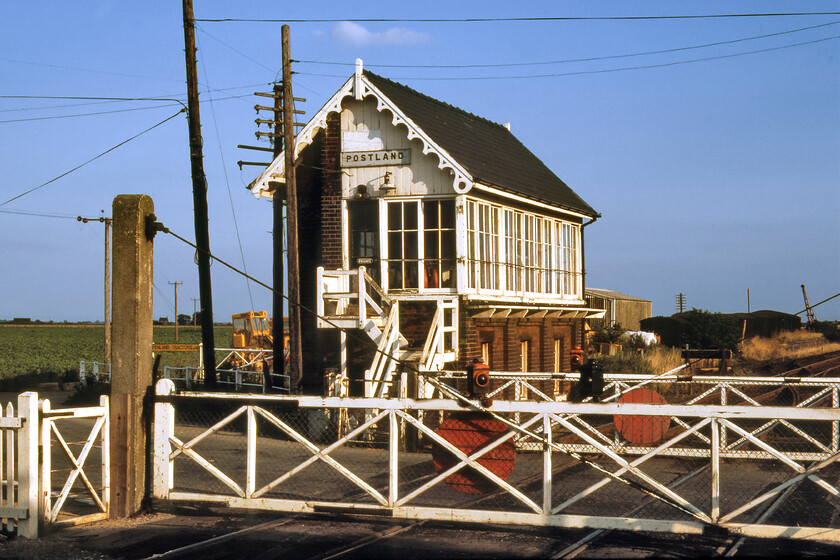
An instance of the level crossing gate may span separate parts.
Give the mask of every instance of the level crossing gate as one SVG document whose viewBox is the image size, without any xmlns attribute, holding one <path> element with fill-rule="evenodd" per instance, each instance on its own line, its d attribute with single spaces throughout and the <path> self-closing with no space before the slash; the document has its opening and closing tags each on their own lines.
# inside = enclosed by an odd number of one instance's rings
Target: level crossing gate
<svg viewBox="0 0 840 560">
<path fill-rule="evenodd" d="M 157 382 L 154 416 L 153 492 L 157 500 L 221 503 L 232 507 L 289 512 L 336 512 L 381 515 L 397 518 L 697 534 L 718 530 L 751 537 L 781 537 L 840 542 L 838 507 L 840 472 L 840 410 L 835 406 L 840 379 L 824 380 L 805 406 L 775 406 L 703 404 L 682 405 L 623 402 L 592 403 L 496 401 L 486 410 L 455 399 L 400 399 L 246 395 L 175 391 L 170 379 Z M 622 421 L 668 423 L 658 441 L 629 442 L 615 429 Z M 468 430 L 461 440 L 440 428 L 447 418 L 469 418 L 470 413 L 503 425 L 503 430 Z"/>
</svg>

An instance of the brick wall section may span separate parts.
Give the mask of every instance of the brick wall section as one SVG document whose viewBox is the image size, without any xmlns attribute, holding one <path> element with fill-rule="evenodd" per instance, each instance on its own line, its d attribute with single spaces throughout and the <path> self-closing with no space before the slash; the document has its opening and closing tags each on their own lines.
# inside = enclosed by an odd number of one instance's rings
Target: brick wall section
<svg viewBox="0 0 840 560">
<path fill-rule="evenodd" d="M 342 265 L 341 181 L 340 158 L 340 114 L 331 112 L 326 119 L 327 125 L 323 133 L 323 138 L 320 165 L 323 169 L 322 214 L 322 265 L 328 269 L 340 269 Z"/>
<path fill-rule="evenodd" d="M 529 320 L 525 319 L 466 319 L 462 319 L 462 368 L 481 354 L 480 343 L 489 343 L 491 347 L 491 371 L 509 371 L 516 372 L 521 370 L 521 341 L 529 340 L 529 370 L 536 372 L 553 372 L 555 361 L 555 340 L 560 339 L 560 372 L 571 372 L 570 353 L 580 327 L 580 321 L 574 321 L 551 319 Z M 547 395 L 564 394 L 568 389 L 568 384 L 546 381 L 533 384 Z M 516 398 L 512 390 L 507 390 L 498 398 L 507 399 Z M 464 322 L 471 327 L 469 333 L 464 333 Z M 470 341 L 475 336 L 475 343 Z M 462 312 L 462 317 L 467 314 Z"/>
<path fill-rule="evenodd" d="M 399 310 L 400 322 L 399 328 L 401 334 L 409 341 L 409 347 L 422 348 L 428 336 L 432 321 L 436 308 L 436 302 L 417 302 L 401 301 Z"/>
<path fill-rule="evenodd" d="M 459 313 L 459 358 L 458 368 L 464 369 L 476 359 L 481 357 L 480 344 L 475 320 L 468 315 L 465 305 L 461 301 Z"/>
</svg>

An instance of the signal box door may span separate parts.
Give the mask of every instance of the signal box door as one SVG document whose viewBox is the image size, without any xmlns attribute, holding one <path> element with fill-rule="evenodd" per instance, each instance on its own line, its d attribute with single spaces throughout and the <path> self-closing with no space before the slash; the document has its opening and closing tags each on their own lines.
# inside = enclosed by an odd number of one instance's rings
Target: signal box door
<svg viewBox="0 0 840 560">
<path fill-rule="evenodd" d="M 352 201 L 348 203 L 350 239 L 350 268 L 366 267 L 368 273 L 376 282 L 380 283 L 379 221 L 379 209 L 377 200 L 364 199 L 364 200 Z"/>
</svg>

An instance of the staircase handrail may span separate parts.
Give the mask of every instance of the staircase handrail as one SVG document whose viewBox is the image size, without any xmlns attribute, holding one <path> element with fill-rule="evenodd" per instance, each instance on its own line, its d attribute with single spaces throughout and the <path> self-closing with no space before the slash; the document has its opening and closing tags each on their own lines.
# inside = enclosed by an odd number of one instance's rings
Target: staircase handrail
<svg viewBox="0 0 840 560">
<path fill-rule="evenodd" d="M 380 397 L 384 391 L 385 384 L 390 381 L 390 374 L 388 371 L 397 358 L 394 354 L 399 348 L 399 340 L 400 334 L 397 328 L 398 320 L 398 305 L 393 305 L 390 311 L 379 342 L 370 371 L 371 372 L 369 381 L 372 385 L 372 391 L 374 397 Z"/>
<path fill-rule="evenodd" d="M 441 328 L 443 315 L 442 306 L 438 304 L 426 339 L 420 361 L 424 370 L 428 371 L 432 369 L 434 358 L 439 351 L 439 347 L 442 342 L 442 332 Z"/>
</svg>

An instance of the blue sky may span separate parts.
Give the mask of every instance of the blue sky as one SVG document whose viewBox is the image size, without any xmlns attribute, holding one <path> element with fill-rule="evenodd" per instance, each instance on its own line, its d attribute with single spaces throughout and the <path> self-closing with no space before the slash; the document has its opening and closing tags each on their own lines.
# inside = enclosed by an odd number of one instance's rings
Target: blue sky
<svg viewBox="0 0 840 560">
<path fill-rule="evenodd" d="M 195 0 L 196 19 L 334 20 L 290 23 L 295 96 L 308 99 L 302 106 L 311 117 L 352 73 L 355 58 L 363 58 L 366 68 L 487 119 L 511 123 L 513 133 L 603 216 L 586 230 L 587 284 L 653 300 L 654 315 L 671 315 L 677 293 L 685 293 L 688 306 L 723 312 L 746 311 L 749 288 L 752 310 L 771 309 L 794 313 L 804 309 L 800 284 L 805 284 L 812 304 L 840 291 L 840 14 L 682 19 L 459 22 L 351 22 L 355 19 L 582 17 L 818 12 L 840 12 L 839 1 L 639 2 L 364 2 L 231 2 Z M 194 238 L 187 127 L 178 102 L 48 99 L 54 97 L 186 99 L 181 2 L 16 2 L 0 1 L 0 295 L 0 316 L 74 321 L 102 319 L 103 226 L 74 219 L 109 214 L 115 195 L 146 192 L 155 200 L 157 217 L 180 236 Z M 255 145 L 255 91 L 269 91 L 280 70 L 280 22 L 197 22 L 201 106 L 212 252 L 269 284 L 271 279 L 271 207 L 244 190 L 260 169 L 235 165 L 238 160 L 260 160 L 261 154 L 236 148 L 238 144 Z M 199 291 L 193 250 L 167 235 L 155 240 L 155 316 L 174 316 L 172 281 L 179 285 L 179 312 L 191 313 Z M 251 307 L 271 310 L 271 294 L 218 265 L 213 267 L 214 307 L 218 321 Z M 840 319 L 839 298 L 815 309 L 818 319 Z M 70 173 L 66 173 L 134 136 L 132 140 Z"/>
</svg>

